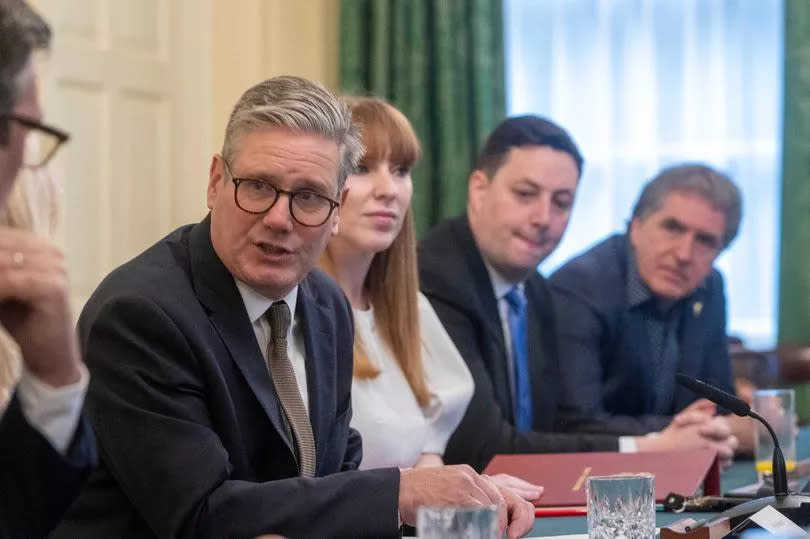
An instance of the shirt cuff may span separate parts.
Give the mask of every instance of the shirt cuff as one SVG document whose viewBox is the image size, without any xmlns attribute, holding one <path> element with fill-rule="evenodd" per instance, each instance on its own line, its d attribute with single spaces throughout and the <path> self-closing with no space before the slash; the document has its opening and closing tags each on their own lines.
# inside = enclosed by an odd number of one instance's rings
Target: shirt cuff
<svg viewBox="0 0 810 539">
<path fill-rule="evenodd" d="M 619 436 L 619 453 L 637 453 L 637 444 L 634 436 Z"/>
<path fill-rule="evenodd" d="M 57 388 L 48 385 L 24 368 L 16 393 L 20 401 L 22 412 L 28 423 L 43 435 L 60 454 L 65 454 L 69 445 L 73 438 L 80 418 L 85 395 L 87 391 L 89 380 L 89 375 L 85 366 L 80 364 L 81 379 L 73 384 Z"/>
</svg>

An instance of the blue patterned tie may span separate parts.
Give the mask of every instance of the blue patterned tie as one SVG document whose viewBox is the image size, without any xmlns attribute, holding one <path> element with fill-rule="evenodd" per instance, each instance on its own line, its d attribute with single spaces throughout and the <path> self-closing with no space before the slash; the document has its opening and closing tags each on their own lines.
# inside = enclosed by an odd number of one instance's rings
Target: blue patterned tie
<svg viewBox="0 0 810 539">
<path fill-rule="evenodd" d="M 532 429 L 532 391 L 528 360 L 527 339 L 527 319 L 526 300 L 521 290 L 515 285 L 504 297 L 509 305 L 508 314 L 508 323 L 511 335 L 512 351 L 514 362 L 515 386 L 515 412 L 516 426 L 519 430 L 527 431 Z"/>
</svg>

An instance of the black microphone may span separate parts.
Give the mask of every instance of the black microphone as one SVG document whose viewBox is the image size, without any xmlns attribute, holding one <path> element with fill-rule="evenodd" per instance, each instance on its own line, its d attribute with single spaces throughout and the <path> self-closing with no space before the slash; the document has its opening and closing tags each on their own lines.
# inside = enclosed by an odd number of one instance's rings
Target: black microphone
<svg viewBox="0 0 810 539">
<path fill-rule="evenodd" d="M 768 422 L 763 418 L 751 410 L 749 404 L 735 396 L 712 385 L 685 375 L 678 372 L 676 379 L 678 383 L 699 395 L 727 409 L 736 415 L 743 417 L 749 416 L 759 421 L 765 426 L 773 440 L 774 448 L 772 459 L 772 468 L 775 496 L 787 496 L 788 489 L 787 471 L 783 454 L 777 436 Z"/>
<path fill-rule="evenodd" d="M 737 397 L 709 384 L 681 374 L 675 374 L 678 383 L 700 395 L 742 417 L 750 416 L 764 424 L 773 439 L 774 445 L 774 451 L 772 463 L 773 469 L 775 495 L 755 499 L 736 506 L 721 513 L 713 520 L 701 524 L 709 526 L 727 519 L 733 528 L 739 525 L 746 526 L 747 518 L 767 506 L 771 506 L 801 526 L 810 526 L 810 496 L 798 494 L 789 494 L 787 484 L 787 473 L 783 454 L 774 431 L 764 419 L 750 409 L 749 405 Z"/>
<path fill-rule="evenodd" d="M 736 415 L 743 417 L 749 416 L 751 412 L 750 406 L 743 400 L 727 392 L 709 384 L 679 373 L 675 375 L 678 383 L 699 395 L 727 409 Z"/>
</svg>

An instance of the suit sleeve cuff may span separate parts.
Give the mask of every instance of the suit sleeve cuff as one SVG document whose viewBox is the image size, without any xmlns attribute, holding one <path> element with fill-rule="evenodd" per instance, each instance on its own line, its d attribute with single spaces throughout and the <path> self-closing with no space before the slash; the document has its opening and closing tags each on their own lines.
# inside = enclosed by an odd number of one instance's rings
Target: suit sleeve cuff
<svg viewBox="0 0 810 539">
<path fill-rule="evenodd" d="M 637 446 L 636 442 L 635 437 L 631 436 L 619 436 L 619 453 L 637 453 Z"/>
<path fill-rule="evenodd" d="M 23 415 L 30 425 L 42 434 L 60 454 L 65 454 L 76 431 L 89 381 L 89 375 L 85 366 L 80 364 L 81 374 L 80 380 L 73 384 L 58 388 L 51 387 L 24 368 L 17 390 Z"/>
</svg>

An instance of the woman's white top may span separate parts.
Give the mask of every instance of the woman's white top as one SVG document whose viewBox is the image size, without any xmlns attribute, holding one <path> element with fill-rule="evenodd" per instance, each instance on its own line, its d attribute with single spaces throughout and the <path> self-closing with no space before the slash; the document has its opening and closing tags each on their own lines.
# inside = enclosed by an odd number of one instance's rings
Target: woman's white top
<svg viewBox="0 0 810 539">
<path fill-rule="evenodd" d="M 387 467 L 409 467 L 414 465 L 422 453 L 443 454 L 449 438 L 461 420 L 473 393 L 473 380 L 464 361 L 426 298 L 420 292 L 418 302 L 423 366 L 431 396 L 429 404 L 425 408 L 420 407 L 399 365 L 377 332 L 373 310 L 354 310 L 355 330 L 361 340 L 370 360 L 381 372 L 375 379 L 353 379 L 352 394 L 353 417 L 350 424 L 362 434 L 363 456 L 360 469 Z"/>
</svg>

